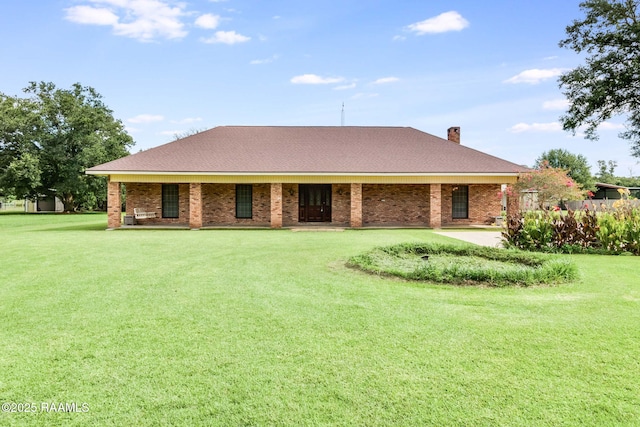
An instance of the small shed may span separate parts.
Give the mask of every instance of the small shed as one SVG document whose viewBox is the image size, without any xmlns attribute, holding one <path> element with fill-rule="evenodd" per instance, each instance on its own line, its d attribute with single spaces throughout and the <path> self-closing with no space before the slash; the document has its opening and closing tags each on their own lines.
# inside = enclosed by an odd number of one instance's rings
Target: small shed
<svg viewBox="0 0 640 427">
<path fill-rule="evenodd" d="M 39 197 L 35 200 L 25 200 L 24 206 L 25 212 L 31 213 L 44 212 L 64 212 L 64 205 L 61 200 L 57 197 L 44 197 Z"/>
</svg>

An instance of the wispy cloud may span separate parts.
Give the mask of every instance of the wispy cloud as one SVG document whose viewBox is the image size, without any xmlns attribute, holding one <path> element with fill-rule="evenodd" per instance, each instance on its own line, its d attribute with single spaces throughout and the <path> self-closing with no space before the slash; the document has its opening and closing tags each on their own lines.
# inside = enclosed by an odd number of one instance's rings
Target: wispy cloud
<svg viewBox="0 0 640 427">
<path fill-rule="evenodd" d="M 65 19 L 80 24 L 110 26 L 116 35 L 128 37 L 147 42 L 160 38 L 171 39 L 183 38 L 187 35 L 182 18 L 187 15 L 184 2 L 171 5 L 167 1 L 159 0 L 88 0 L 92 5 L 79 5 L 65 9 L 66 14 Z"/>
<path fill-rule="evenodd" d="M 351 99 L 365 99 L 378 97 L 380 95 L 377 93 L 357 93 L 352 96 Z"/>
<path fill-rule="evenodd" d="M 202 38 L 201 41 L 208 44 L 226 44 L 230 45 L 247 42 L 252 39 L 250 37 L 239 34 L 234 31 L 217 31 L 212 37 L 206 38 Z"/>
<path fill-rule="evenodd" d="M 349 83 L 351 84 L 347 84 L 334 87 L 333 90 L 346 90 L 353 89 L 356 87 L 356 83 Z"/>
<path fill-rule="evenodd" d="M 534 132 L 555 132 L 562 131 L 562 125 L 558 122 L 551 122 L 549 123 L 533 123 L 529 124 L 525 123 L 519 123 L 509 128 L 509 131 L 513 133 Z"/>
<path fill-rule="evenodd" d="M 279 55 L 273 55 L 272 57 L 263 59 L 258 59 L 250 61 L 250 64 L 253 65 L 259 65 L 271 63 L 278 59 L 279 57 Z"/>
<path fill-rule="evenodd" d="M 296 84 L 309 84 L 313 85 L 324 84 L 333 84 L 343 82 L 345 78 L 339 77 L 324 77 L 313 74 L 303 74 L 305 75 L 294 76 L 290 81 L 291 83 Z"/>
<path fill-rule="evenodd" d="M 423 21 L 408 25 L 405 29 L 418 35 L 442 33 L 453 31 L 460 31 L 469 26 L 469 22 L 456 11 L 449 11 Z"/>
<path fill-rule="evenodd" d="M 557 132 L 564 131 L 560 122 L 550 122 L 548 123 L 533 123 L 529 124 L 525 123 L 519 123 L 509 128 L 509 131 L 513 133 L 534 132 Z M 598 130 L 606 131 L 611 130 L 619 130 L 624 129 L 625 125 L 609 122 L 603 122 L 598 126 Z M 583 131 L 585 127 L 583 126 L 578 130 Z"/>
<path fill-rule="evenodd" d="M 567 70 L 566 69 L 558 68 L 554 68 L 550 69 L 532 69 L 526 70 L 504 81 L 504 83 L 516 84 L 521 83 L 533 84 L 537 84 L 543 81 L 557 77 Z"/>
<path fill-rule="evenodd" d="M 200 117 L 197 117 L 193 118 L 186 118 L 179 120 L 172 120 L 171 123 L 178 124 L 190 124 L 202 121 L 203 119 Z"/>
<path fill-rule="evenodd" d="M 106 8 L 100 8 L 82 5 L 66 9 L 67 14 L 66 19 L 80 24 L 95 25 L 116 26 L 120 18 L 110 10 Z"/>
<path fill-rule="evenodd" d="M 561 110 L 565 110 L 570 106 L 570 102 L 566 99 L 553 99 L 555 100 L 545 101 L 542 106 L 544 110 L 556 110 L 560 111 Z"/>
<path fill-rule="evenodd" d="M 373 83 L 376 84 L 384 84 L 396 82 L 400 80 L 399 78 L 395 77 L 383 77 L 385 78 L 380 78 L 374 81 Z"/>
<path fill-rule="evenodd" d="M 196 19 L 194 23 L 197 27 L 208 29 L 214 29 L 218 27 L 220 22 L 220 16 L 211 14 L 203 14 Z"/>
<path fill-rule="evenodd" d="M 164 116 L 160 115 L 144 114 L 140 114 L 127 120 L 128 122 L 137 124 L 146 123 L 159 122 L 164 120 Z"/>
<path fill-rule="evenodd" d="M 626 127 L 622 124 L 618 124 L 609 122 L 602 122 L 598 127 L 598 129 L 603 130 L 620 130 L 625 128 Z"/>
<path fill-rule="evenodd" d="M 179 135 L 184 131 L 181 130 L 165 130 L 167 131 L 163 131 L 157 132 L 158 135 L 169 136 L 173 137 L 177 137 Z"/>
</svg>

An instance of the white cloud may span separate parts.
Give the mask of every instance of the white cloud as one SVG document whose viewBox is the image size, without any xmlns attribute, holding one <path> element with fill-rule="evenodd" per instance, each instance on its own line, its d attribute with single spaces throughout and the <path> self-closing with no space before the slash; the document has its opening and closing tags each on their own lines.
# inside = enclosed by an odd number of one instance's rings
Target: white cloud
<svg viewBox="0 0 640 427">
<path fill-rule="evenodd" d="M 220 22 L 220 16 L 211 14 L 205 14 L 200 16 L 195 20 L 194 24 L 200 28 L 209 29 L 213 29 L 217 28 Z"/>
<path fill-rule="evenodd" d="M 519 123 L 509 128 L 509 131 L 513 133 L 534 132 L 557 132 L 564 131 L 560 122 L 551 122 L 549 123 L 533 123 L 529 124 L 525 123 Z M 624 129 L 624 125 L 608 122 L 603 122 L 598 126 L 598 130 L 606 131 L 609 130 L 619 130 Z M 583 126 L 578 129 L 582 131 L 587 127 Z M 577 136 L 584 136 L 580 132 Z"/>
<path fill-rule="evenodd" d="M 356 87 L 356 83 L 350 83 L 352 84 L 348 84 L 339 86 L 332 88 L 335 90 L 347 90 L 352 89 Z"/>
<path fill-rule="evenodd" d="M 602 122 L 598 127 L 599 130 L 620 130 L 625 128 L 626 127 L 622 124 L 617 124 L 609 122 Z"/>
<path fill-rule="evenodd" d="M 449 11 L 432 18 L 427 19 L 423 21 L 408 25 L 406 29 L 419 35 L 440 33 L 452 31 L 459 31 L 469 26 L 469 22 L 465 19 L 456 11 Z"/>
<path fill-rule="evenodd" d="M 566 99 L 553 99 L 555 100 L 545 101 L 543 104 L 543 109 L 548 110 L 565 110 L 570 106 L 570 102 Z"/>
<path fill-rule="evenodd" d="M 172 120 L 171 123 L 178 124 L 190 124 L 202 121 L 203 119 L 200 117 L 197 117 L 193 118 L 187 118 L 180 120 Z"/>
<path fill-rule="evenodd" d="M 163 121 L 165 116 L 159 115 L 145 114 L 141 114 L 134 117 L 128 119 L 127 121 L 131 123 L 138 123 L 136 124 L 145 123 L 149 123 Z"/>
<path fill-rule="evenodd" d="M 185 132 L 182 130 L 167 130 L 165 131 L 157 132 L 158 135 L 168 136 L 175 137 L 179 136 L 182 132 Z"/>
<path fill-rule="evenodd" d="M 396 82 L 400 80 L 399 78 L 395 77 L 387 77 L 383 78 L 379 78 L 372 83 L 377 84 L 383 84 Z"/>
<path fill-rule="evenodd" d="M 116 15 L 108 9 L 104 8 L 96 8 L 88 6 L 77 6 L 66 9 L 67 14 L 66 19 L 73 22 L 90 25 L 116 25 L 119 20 L 118 16 Z"/>
<path fill-rule="evenodd" d="M 264 59 L 258 59 L 250 61 L 250 64 L 253 65 L 258 65 L 271 63 L 278 59 L 279 57 L 279 55 L 273 55 L 272 57 Z"/>
<path fill-rule="evenodd" d="M 406 40 L 406 37 L 400 35 L 396 35 L 391 39 L 394 41 L 402 41 Z"/>
<path fill-rule="evenodd" d="M 530 124 L 524 123 L 519 123 L 511 127 L 509 131 L 513 133 L 532 132 L 555 132 L 562 131 L 562 125 L 558 122 L 551 122 L 549 123 L 534 123 Z"/>
<path fill-rule="evenodd" d="M 323 77 L 313 74 L 303 74 L 305 75 L 294 76 L 290 81 L 294 84 L 330 84 L 339 83 L 345 80 L 341 77 Z"/>
<path fill-rule="evenodd" d="M 209 38 L 204 38 L 200 40 L 203 42 L 209 44 L 227 44 L 232 45 L 238 43 L 248 42 L 252 38 L 239 34 L 234 31 L 217 31 L 213 36 Z"/>
<path fill-rule="evenodd" d="M 377 93 L 357 93 L 350 98 L 353 99 L 365 99 L 378 97 L 380 95 Z"/>
<path fill-rule="evenodd" d="M 543 81 L 560 76 L 567 69 L 555 68 L 550 69 L 534 69 L 526 70 L 504 81 L 504 83 L 518 84 L 519 83 L 537 84 Z"/>
<path fill-rule="evenodd" d="M 185 3 L 176 3 L 174 7 L 164 0 L 84 0 L 101 6 L 97 7 L 85 5 L 74 6 L 66 9 L 66 19 L 74 23 L 93 25 L 107 25 L 111 26 L 115 34 L 136 39 L 145 42 L 152 41 L 158 38 L 172 39 L 185 37 L 188 33 L 184 29 L 184 25 L 181 18 L 187 14 L 184 10 Z"/>
</svg>

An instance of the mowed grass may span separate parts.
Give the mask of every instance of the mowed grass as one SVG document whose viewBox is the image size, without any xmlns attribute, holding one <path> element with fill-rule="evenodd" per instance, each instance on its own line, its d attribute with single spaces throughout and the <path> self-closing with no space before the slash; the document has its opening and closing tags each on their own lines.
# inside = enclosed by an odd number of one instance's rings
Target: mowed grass
<svg viewBox="0 0 640 427">
<path fill-rule="evenodd" d="M 571 255 L 581 271 L 579 281 L 551 287 L 517 288 L 458 287 L 406 281 L 367 274 L 344 266 L 349 258 L 377 246 L 413 241 L 455 242 L 426 230 L 370 230 L 335 232 L 301 232 L 262 230 L 104 230 L 107 216 L 97 215 L 0 215 L 0 401 L 18 403 L 86 403 L 87 413 L 0 413 L 0 425 L 83 426 L 219 425 L 224 426 L 316 425 L 620 426 L 640 424 L 640 259 L 633 257 Z"/>
</svg>

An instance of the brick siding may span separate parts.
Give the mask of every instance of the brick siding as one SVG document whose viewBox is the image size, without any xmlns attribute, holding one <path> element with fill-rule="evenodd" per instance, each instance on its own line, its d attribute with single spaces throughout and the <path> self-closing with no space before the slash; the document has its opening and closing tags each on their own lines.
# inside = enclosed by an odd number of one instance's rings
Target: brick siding
<svg viewBox="0 0 640 427">
<path fill-rule="evenodd" d="M 408 225 L 429 226 L 429 185 L 399 184 L 394 185 L 364 184 L 362 188 L 362 215 L 363 225 L 387 225 L 391 226 Z"/>
<path fill-rule="evenodd" d="M 442 184 L 442 221 L 443 225 L 460 225 L 483 224 L 489 224 L 493 222 L 496 216 L 500 216 L 502 208 L 501 203 L 501 198 L 498 194 L 502 187 L 498 184 L 474 184 L 468 185 L 469 189 L 468 194 L 468 218 L 464 219 L 452 219 L 452 195 L 453 189 L 458 185 Z"/>
<path fill-rule="evenodd" d="M 162 218 L 162 184 L 150 183 L 126 183 L 126 215 L 134 215 L 134 207 L 146 212 L 155 212 L 157 217 L 146 219 L 137 219 L 136 223 L 141 225 L 160 224 L 183 224 L 185 225 L 189 223 L 189 195 L 190 189 L 189 184 L 178 184 L 179 200 L 179 218 Z"/>
<path fill-rule="evenodd" d="M 236 218 L 236 184 L 202 184 L 203 189 L 202 193 L 203 201 L 203 226 L 228 225 L 269 226 L 271 214 L 270 195 L 270 184 L 256 184 L 252 185 L 252 218 Z"/>
<path fill-rule="evenodd" d="M 362 226 L 399 226 L 406 225 L 430 227 L 430 184 L 362 184 Z M 271 184 L 253 184 L 252 219 L 235 218 L 235 184 L 202 184 L 202 226 L 271 226 Z M 496 184 L 486 185 L 469 185 L 469 219 L 452 219 L 452 192 L 455 185 L 441 184 L 441 203 L 442 225 L 456 225 L 485 224 L 492 222 L 501 212 L 500 185 Z M 126 215 L 133 215 L 133 208 L 156 212 L 158 219 L 138 219 L 137 224 L 189 224 L 190 216 L 190 184 L 179 184 L 179 218 L 162 218 L 162 184 L 148 183 L 126 183 Z M 332 222 L 325 225 L 349 226 L 351 221 L 351 184 L 332 184 Z M 299 184 L 282 184 L 282 226 L 298 226 L 299 208 Z"/>
<path fill-rule="evenodd" d="M 120 182 L 113 182 L 109 180 L 108 183 L 107 203 L 108 219 L 108 228 L 117 228 L 121 226 L 121 186 Z"/>
</svg>

